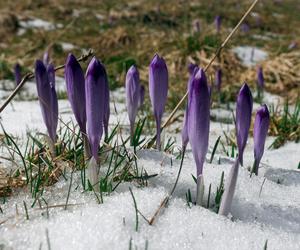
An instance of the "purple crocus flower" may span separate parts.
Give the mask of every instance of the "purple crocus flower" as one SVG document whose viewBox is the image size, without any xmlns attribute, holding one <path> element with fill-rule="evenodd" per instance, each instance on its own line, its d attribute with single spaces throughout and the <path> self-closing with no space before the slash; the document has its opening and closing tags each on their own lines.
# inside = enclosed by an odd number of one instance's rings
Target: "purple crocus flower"
<svg viewBox="0 0 300 250">
<path fill-rule="evenodd" d="M 253 101 L 251 92 L 247 84 L 245 82 L 244 84 L 240 90 L 237 98 L 236 115 L 236 128 L 237 140 L 239 159 L 241 165 L 243 165 L 243 153 L 247 142 L 249 130 L 251 122 L 251 117 L 253 105 Z"/>
<path fill-rule="evenodd" d="M 270 121 L 270 117 L 268 108 L 267 108 L 266 104 L 263 104 L 259 109 L 256 114 L 254 125 L 253 133 L 254 141 L 254 159 L 255 157 L 254 165 L 252 171 L 253 172 L 257 175 L 260 161 L 263 155 L 264 151 L 265 142 L 268 131 Z"/>
<path fill-rule="evenodd" d="M 19 63 L 16 63 L 14 67 L 14 71 L 15 79 L 16 87 L 21 81 L 21 67 Z"/>
<path fill-rule="evenodd" d="M 86 72 L 85 89 L 86 108 L 87 124 L 87 130 L 88 138 L 90 145 L 92 157 L 98 162 L 98 150 L 103 131 L 103 121 L 105 109 L 105 90 L 107 82 L 107 76 L 106 71 L 104 67 L 96 57 L 93 57 L 89 64 Z"/>
<path fill-rule="evenodd" d="M 200 22 L 197 18 L 197 20 L 194 20 L 193 25 L 193 31 L 196 33 L 200 33 L 201 29 Z"/>
<path fill-rule="evenodd" d="M 105 138 L 108 138 L 108 130 L 110 114 L 110 107 L 109 103 L 110 101 L 110 97 L 109 86 L 107 77 L 106 76 L 105 86 L 105 90 L 104 107 L 104 112 L 103 123 L 105 135 Z M 106 72 L 105 68 L 104 67 L 105 73 L 107 76 Z"/>
<path fill-rule="evenodd" d="M 261 66 L 260 65 L 257 69 L 257 81 L 258 87 L 262 90 L 264 87 L 264 79 L 263 70 Z"/>
<path fill-rule="evenodd" d="M 161 143 L 160 139 L 161 131 L 161 121 L 162 117 L 165 107 L 168 91 L 168 71 L 167 66 L 163 58 L 156 54 L 152 60 L 149 69 L 149 88 L 150 98 L 155 118 L 156 122 L 156 130 L 157 128 L 156 136 L 156 145 L 159 150 L 161 149 Z"/>
<path fill-rule="evenodd" d="M 131 137 L 133 140 L 134 130 L 134 126 L 135 120 L 138 110 L 139 101 L 140 89 L 140 84 L 139 73 L 136 67 L 134 65 L 129 68 L 129 69 L 126 75 L 126 81 L 125 85 L 126 93 L 126 102 L 129 120 L 130 122 L 130 127 Z"/>
<path fill-rule="evenodd" d="M 296 49 L 298 47 L 298 43 L 295 41 L 293 41 L 289 44 L 288 49 L 291 50 Z"/>
<path fill-rule="evenodd" d="M 215 18 L 215 25 L 217 33 L 219 33 L 221 28 L 221 16 L 219 15 L 218 14 Z"/>
<path fill-rule="evenodd" d="M 49 82 L 51 90 L 51 105 L 52 113 L 51 111 L 52 117 L 52 121 L 54 129 L 55 128 L 53 132 L 55 137 L 56 133 L 56 131 L 58 123 L 58 101 L 56 92 L 55 87 L 55 69 L 53 64 L 51 63 L 47 66 L 47 70 Z"/>
<path fill-rule="evenodd" d="M 230 211 L 233 198 L 237 181 L 238 174 L 239 168 L 239 159 L 237 158 L 234 163 L 234 164 L 231 168 L 224 190 L 224 192 L 222 196 L 220 207 L 218 213 L 218 214 L 222 215 L 227 216 Z"/>
<path fill-rule="evenodd" d="M 84 74 L 82 69 L 79 63 L 76 58 L 73 54 L 69 54 L 65 65 L 65 76 L 67 92 L 70 103 L 76 120 L 82 133 L 86 133 L 86 111 L 85 90 L 85 83 Z"/>
<path fill-rule="evenodd" d="M 196 73 L 192 79 L 189 87 L 187 115 L 187 124 L 188 138 L 190 142 L 193 154 L 197 169 L 197 204 L 201 203 L 203 192 L 202 193 L 203 187 L 203 166 L 208 148 L 209 131 L 210 121 L 210 93 L 205 72 L 200 68 Z"/>
<path fill-rule="evenodd" d="M 49 65 L 47 69 L 41 60 L 37 60 L 35 66 L 35 75 L 37 86 L 37 90 L 41 108 L 43 119 L 47 128 L 49 136 L 53 144 L 55 143 L 56 139 L 56 132 L 58 120 L 58 105 L 56 93 L 55 88 L 55 76 L 54 69 L 53 65 Z"/>
<path fill-rule="evenodd" d="M 248 33 L 250 29 L 250 26 L 246 23 L 242 23 L 240 27 L 241 31 L 245 33 Z"/>
<path fill-rule="evenodd" d="M 144 104 L 145 92 L 145 87 L 142 85 L 140 85 L 140 88 L 139 93 L 140 91 L 139 96 L 139 107 L 140 107 Z"/>
<path fill-rule="evenodd" d="M 188 129 L 187 125 L 188 121 L 188 105 L 189 99 L 186 106 L 186 109 L 184 114 L 183 125 L 181 134 L 182 138 L 182 145 L 183 149 L 185 149 L 187 145 L 189 140 L 188 137 Z M 190 76 L 187 85 L 187 91 L 190 91 L 192 81 L 198 71 L 198 66 L 194 64 L 190 64 L 190 65 L 194 65 L 196 67 L 193 67 L 193 71 Z"/>
<path fill-rule="evenodd" d="M 215 73 L 215 85 L 218 91 L 220 92 L 221 88 L 222 80 L 222 70 L 219 68 L 218 68 Z"/>
</svg>

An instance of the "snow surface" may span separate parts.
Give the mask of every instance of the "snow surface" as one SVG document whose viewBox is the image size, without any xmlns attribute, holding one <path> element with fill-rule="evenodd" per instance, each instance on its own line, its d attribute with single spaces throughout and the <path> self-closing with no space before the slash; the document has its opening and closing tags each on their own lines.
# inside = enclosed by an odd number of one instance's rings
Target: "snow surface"
<svg viewBox="0 0 300 250">
<path fill-rule="evenodd" d="M 262 160 L 259 176 L 250 177 L 247 168 L 253 165 L 253 139 L 250 138 L 244 154 L 244 166 L 240 170 L 232 206 L 231 215 L 227 218 L 203 207 L 195 206 L 188 207 L 185 196 L 189 188 L 194 199 L 196 186 L 191 175 L 196 171 L 190 148 L 188 147 L 177 189 L 167 208 L 158 217 L 152 227 L 139 215 L 138 233 L 135 229 L 135 211 L 128 187 L 132 187 L 139 211 L 149 220 L 162 200 L 173 186 L 180 163 L 173 155 L 151 150 L 141 150 L 137 152 L 139 168 L 145 168 L 149 174 L 159 174 L 148 181 L 148 186 L 143 188 L 136 187 L 131 183 L 122 183 L 117 190 L 108 196 L 104 196 L 104 204 L 97 204 L 94 194 L 81 192 L 80 173 L 74 173 L 67 211 L 63 207 L 49 208 L 48 214 L 46 209 L 29 208 L 33 201 L 28 190 L 19 190 L 4 204 L 0 205 L 3 211 L 0 215 L 0 248 L 5 249 L 49 249 L 48 243 L 52 249 L 129 249 L 130 242 L 133 249 L 170 249 L 262 249 L 268 239 L 268 249 L 300 249 L 300 172 L 296 169 L 299 161 L 300 149 L 298 144 L 290 143 L 276 150 L 267 149 L 274 139 L 269 137 L 266 143 L 266 150 Z M 45 132 L 37 100 L 31 101 L 14 101 L 1 114 L 1 121 L 8 132 L 22 136 L 28 129 Z M 234 160 L 225 155 L 220 144 L 212 164 L 205 163 L 204 169 L 205 195 L 204 200 L 207 201 L 208 187 L 212 183 L 211 204 L 215 196 L 216 189 L 219 184 L 222 171 L 225 171 L 225 181 Z M 54 185 L 46 189 L 44 197 L 49 206 L 65 204 L 70 183 L 70 174 L 67 174 L 68 180 L 61 179 Z M 111 125 L 119 122 L 126 127 L 128 122 L 124 100 L 125 93 L 123 88 L 111 93 Z M 223 131 L 228 133 L 234 129 L 233 125 L 211 121 L 208 159 L 219 134 L 224 141 Z M 66 122 L 74 118 L 67 100 L 59 100 L 60 117 Z M 181 123 L 175 123 L 167 129 L 165 137 L 172 136 L 177 140 L 176 146 L 180 148 L 180 133 L 173 133 L 181 127 Z M 225 108 L 211 111 L 220 120 L 230 113 Z M 28 205 L 29 222 L 25 216 L 23 201 Z M 34 95 L 35 87 L 27 85 L 26 91 Z M 56 83 L 63 91 L 64 83 Z M 275 102 L 276 98 L 266 98 L 271 102 Z M 230 105 L 234 111 L 234 104 Z"/>
<path fill-rule="evenodd" d="M 267 52 L 259 48 L 250 46 L 238 46 L 232 49 L 232 50 L 238 57 L 241 61 L 242 64 L 248 67 L 254 66 L 258 63 L 262 61 L 267 59 L 268 55 Z"/>
<path fill-rule="evenodd" d="M 23 35 L 26 31 L 28 29 L 43 29 L 47 31 L 52 30 L 63 27 L 63 25 L 59 23 L 60 24 L 53 24 L 53 23 L 37 18 L 33 17 L 25 20 L 21 20 L 19 23 L 20 27 L 21 27 L 18 31 L 18 35 Z"/>
</svg>

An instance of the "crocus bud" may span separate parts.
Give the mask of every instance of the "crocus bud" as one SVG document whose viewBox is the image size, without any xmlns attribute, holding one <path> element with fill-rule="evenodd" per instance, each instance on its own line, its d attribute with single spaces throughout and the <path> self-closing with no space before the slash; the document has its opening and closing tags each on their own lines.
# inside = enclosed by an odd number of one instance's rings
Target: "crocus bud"
<svg viewBox="0 0 300 250">
<path fill-rule="evenodd" d="M 16 65 L 15 63 L 14 70 L 15 79 L 16 87 L 21 81 L 21 66 L 17 63 Z"/>
<path fill-rule="evenodd" d="M 149 69 L 149 88 L 150 98 L 155 118 L 156 122 L 156 145 L 159 150 L 161 149 L 161 143 L 160 139 L 161 131 L 161 121 L 162 117 L 165 107 L 168 91 L 168 71 L 167 66 L 163 58 L 156 54 L 152 60 Z"/>
<path fill-rule="evenodd" d="M 186 148 L 187 145 L 189 140 L 188 137 L 188 129 L 187 125 L 188 119 L 188 108 L 189 96 L 188 99 L 185 112 L 184 114 L 183 125 L 181 134 L 182 138 L 182 147 L 185 148 Z M 190 76 L 187 85 L 187 91 L 189 91 L 191 87 L 191 82 L 192 84 L 193 79 L 198 71 L 199 68 L 196 64 L 194 68 L 193 66 L 193 71 Z M 192 65 L 194 65 L 193 63 Z"/>
<path fill-rule="evenodd" d="M 222 196 L 220 207 L 218 213 L 218 214 L 222 215 L 227 216 L 230 211 L 233 198 L 237 181 L 238 174 L 239 168 L 239 162 L 238 158 L 237 158 L 234 163 L 234 164 L 231 168 L 228 178 L 226 182 L 224 192 Z"/>
<path fill-rule="evenodd" d="M 35 64 L 35 77 L 37 86 L 37 90 L 41 109 L 44 122 L 47 128 L 49 136 L 53 144 L 56 140 L 56 134 L 58 114 L 58 106 L 55 88 L 54 68 L 53 65 L 48 68 L 48 71 L 42 61 L 37 60 Z"/>
<path fill-rule="evenodd" d="M 194 20 L 193 23 L 193 31 L 196 33 L 200 33 L 201 29 L 200 22 L 197 18 L 197 20 Z"/>
<path fill-rule="evenodd" d="M 241 88 L 238 95 L 237 99 L 236 114 L 236 128 L 237 140 L 239 159 L 241 165 L 243 165 L 243 153 L 247 142 L 249 130 L 251 122 L 251 117 L 253 105 L 253 101 L 251 92 L 247 84 L 245 83 Z"/>
<path fill-rule="evenodd" d="M 221 88 L 222 80 L 222 70 L 219 68 L 218 68 L 215 73 L 215 85 L 218 91 L 220 92 Z"/>
<path fill-rule="evenodd" d="M 130 123 L 131 138 L 133 138 L 134 132 L 134 126 L 135 120 L 138 110 L 139 100 L 140 88 L 140 84 L 139 73 L 136 67 L 134 66 L 135 65 L 131 66 L 126 75 L 126 81 L 125 85 L 126 93 L 126 102 L 128 115 Z"/>
<path fill-rule="evenodd" d="M 215 17 L 215 25 L 217 33 L 219 33 L 221 28 L 221 15 L 220 17 L 219 15 Z"/>
<path fill-rule="evenodd" d="M 139 107 L 140 107 L 144 104 L 145 92 L 145 87 L 142 85 L 140 85 L 139 101 Z"/>
<path fill-rule="evenodd" d="M 264 79 L 263 70 L 261 66 L 260 65 L 257 69 L 257 83 L 259 88 L 262 89 L 264 88 Z"/>
<path fill-rule="evenodd" d="M 249 25 L 246 23 L 242 23 L 240 29 L 241 27 L 241 31 L 245 33 L 248 33 L 250 29 Z"/>
<path fill-rule="evenodd" d="M 53 64 L 51 62 L 47 67 L 48 78 L 51 90 L 51 107 L 52 113 L 51 111 L 53 127 L 54 131 L 53 132 L 54 136 L 56 136 L 56 131 L 58 123 L 58 101 L 56 92 L 55 87 L 55 69 Z"/>
<path fill-rule="evenodd" d="M 263 104 L 259 109 L 256 114 L 253 131 L 254 143 L 254 159 L 255 157 L 254 165 L 252 171 L 253 172 L 257 175 L 260 161 L 263 155 L 264 151 L 265 142 L 268 131 L 270 121 L 270 117 L 268 108 L 267 108 L 266 104 Z"/>
<path fill-rule="evenodd" d="M 65 65 L 65 76 L 67 92 L 68 98 L 70 102 L 75 118 L 79 126 L 81 132 L 86 133 L 86 112 L 85 89 L 85 82 L 83 70 L 77 60 L 73 54 L 69 54 Z"/>
<path fill-rule="evenodd" d="M 105 82 L 105 90 L 104 107 L 104 112 L 103 123 L 105 135 L 105 138 L 108 138 L 108 130 L 110 114 L 110 95 L 108 79 Z M 105 68 L 104 69 L 105 71 Z"/>
<path fill-rule="evenodd" d="M 93 57 L 88 66 L 86 73 L 85 87 L 86 101 L 87 130 L 88 138 L 90 145 L 92 155 L 97 162 L 98 158 L 98 154 L 99 144 L 102 136 L 103 130 L 103 123 L 105 99 L 105 91 L 107 80 L 107 75 L 104 66 L 100 63 L 96 57 Z"/>
<path fill-rule="evenodd" d="M 203 166 L 208 148 L 209 131 L 210 121 L 210 97 L 209 88 L 207 83 L 207 79 L 204 71 L 200 68 L 195 75 L 191 81 L 191 85 L 189 89 L 188 99 L 187 126 L 188 135 L 197 169 L 197 182 L 202 180 L 203 178 L 202 171 L 203 173 Z M 197 183 L 197 201 L 201 201 L 202 199 L 200 191 L 201 191 L 201 184 Z"/>
</svg>

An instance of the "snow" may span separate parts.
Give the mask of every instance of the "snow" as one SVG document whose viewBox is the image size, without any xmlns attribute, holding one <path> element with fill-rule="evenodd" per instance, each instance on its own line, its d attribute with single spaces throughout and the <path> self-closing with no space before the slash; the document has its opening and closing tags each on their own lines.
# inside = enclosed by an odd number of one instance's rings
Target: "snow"
<svg viewBox="0 0 300 250">
<path fill-rule="evenodd" d="M 72 43 L 61 42 L 61 47 L 62 45 L 63 50 L 67 51 L 71 51 L 71 50 L 75 49 L 75 45 L 71 44 Z"/>
<path fill-rule="evenodd" d="M 258 63 L 262 61 L 267 59 L 268 55 L 265 51 L 259 48 L 250 46 L 238 46 L 232 49 L 232 50 L 238 57 L 241 61 L 242 64 L 248 67 L 254 66 Z"/>
<path fill-rule="evenodd" d="M 19 23 L 20 27 L 21 27 L 18 32 L 18 35 L 21 35 L 25 33 L 26 31 L 26 29 L 43 29 L 49 31 L 49 30 L 53 30 L 57 28 L 61 28 L 64 26 L 61 24 L 54 24 L 50 22 L 37 18 L 32 17 L 32 18 L 27 19 L 25 20 L 21 20 Z"/>
<path fill-rule="evenodd" d="M 49 206 L 62 205 L 61 207 L 49 208 L 49 219 L 43 202 L 43 209 L 29 207 L 33 201 L 29 191 L 25 189 L 15 191 L 5 204 L 0 205 L 3 211 L 0 215 L 0 245 L 4 249 L 48 249 L 48 244 L 54 249 L 129 249 L 130 242 L 133 249 L 157 249 L 262 249 L 268 239 L 268 249 L 300 249 L 300 207 L 299 203 L 300 191 L 300 172 L 296 169 L 299 161 L 300 150 L 299 145 L 291 142 L 276 150 L 267 149 L 275 138 L 269 137 L 266 143 L 266 149 L 262 160 L 259 176 L 250 177 L 247 169 L 253 165 L 253 139 L 249 138 L 244 157 L 244 166 L 240 169 L 230 217 L 220 216 L 213 211 L 199 206 L 188 206 L 185 196 L 189 188 L 194 199 L 196 186 L 191 175 L 196 171 L 191 151 L 188 146 L 181 174 L 177 188 L 168 206 L 157 218 L 152 227 L 139 215 L 139 223 L 138 232 L 135 231 L 135 211 L 128 187 L 132 187 L 139 211 L 147 218 L 151 218 L 162 200 L 173 186 L 180 163 L 173 155 L 150 149 L 137 151 L 138 166 L 147 170 L 149 175 L 159 174 L 148 180 L 148 186 L 140 188 L 131 183 L 122 183 L 114 193 L 104 196 L 104 204 L 98 204 L 93 193 L 82 193 L 80 173 L 74 173 L 68 208 L 64 211 L 70 182 L 70 173 L 67 173 L 67 181 L 62 178 L 53 186 L 46 188 L 44 198 Z M 1 114 L 1 121 L 8 132 L 20 136 L 24 135 L 28 129 L 46 132 L 37 100 L 28 101 L 20 100 L 7 107 Z M 234 160 L 223 153 L 219 144 L 213 163 L 205 163 L 204 170 L 205 195 L 203 201 L 207 201 L 209 184 L 212 183 L 211 204 L 215 196 L 216 189 L 219 184 L 222 171 L 225 172 L 225 181 Z M 124 127 L 129 126 L 124 99 L 124 87 L 111 93 L 111 125 L 119 122 Z M 227 133 L 233 131 L 234 125 L 211 121 L 208 159 L 219 134 L 224 139 L 223 131 Z M 67 121 L 74 118 L 67 100 L 59 100 L 60 116 L 62 120 Z M 166 130 L 165 137 L 173 136 L 177 139 L 176 147 L 180 149 L 180 134 L 173 132 L 182 127 L 180 123 L 175 123 Z M 231 116 L 231 112 L 224 107 L 211 111 L 218 121 Z M 35 95 L 34 83 L 29 83 L 24 91 L 29 95 Z M 278 101 L 274 95 L 264 95 L 271 104 Z M 64 79 L 58 78 L 57 87 L 64 91 Z M 23 201 L 27 204 L 29 220 L 26 220 Z M 229 105 L 234 111 L 234 104 Z"/>
</svg>

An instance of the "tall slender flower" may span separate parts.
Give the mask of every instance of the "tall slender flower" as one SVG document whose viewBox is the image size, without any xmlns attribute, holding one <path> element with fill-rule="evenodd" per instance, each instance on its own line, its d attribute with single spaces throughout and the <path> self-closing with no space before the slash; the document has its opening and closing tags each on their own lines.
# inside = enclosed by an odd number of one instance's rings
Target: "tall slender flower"
<svg viewBox="0 0 300 250">
<path fill-rule="evenodd" d="M 250 26 L 246 23 L 242 23 L 240 27 L 242 32 L 244 33 L 248 33 L 250 30 Z"/>
<path fill-rule="evenodd" d="M 47 70 L 42 61 L 37 60 L 35 66 L 35 75 L 37 86 L 37 90 L 41 108 L 43 119 L 48 131 L 49 136 L 53 144 L 56 140 L 56 132 L 58 120 L 58 105 L 56 93 L 55 88 L 55 76 L 54 69 L 53 65 L 50 65 Z"/>
<path fill-rule="evenodd" d="M 142 85 L 140 85 L 139 96 L 139 107 L 140 107 L 144 104 L 145 92 L 145 87 Z"/>
<path fill-rule="evenodd" d="M 189 89 L 188 102 L 188 120 L 187 124 L 188 136 L 191 146 L 197 169 L 197 203 L 201 203 L 203 192 L 201 191 L 203 186 L 203 166 L 208 148 L 209 131 L 210 121 L 210 93 L 205 72 L 200 68 L 192 79 L 190 85 Z"/>
<path fill-rule="evenodd" d="M 264 79 L 263 70 L 261 66 L 260 65 L 257 69 L 257 80 L 258 88 L 260 88 L 262 90 L 264 87 Z"/>
<path fill-rule="evenodd" d="M 251 117 L 253 105 L 253 101 L 251 92 L 247 84 L 245 82 L 244 84 L 240 90 L 237 98 L 236 115 L 236 128 L 237 140 L 239 159 L 241 165 L 243 165 L 243 153 L 247 142 L 249 130 L 251 122 Z"/>
<path fill-rule="evenodd" d="M 86 133 L 86 114 L 85 87 L 85 83 L 84 74 L 82 69 L 79 63 L 76 58 L 73 54 L 69 54 L 66 61 L 65 72 L 65 76 L 67 92 L 68 98 L 70 102 L 75 118 L 79 126 L 81 132 Z"/>
<path fill-rule="evenodd" d="M 161 131 L 161 121 L 162 117 L 165 107 L 168 91 L 168 71 L 167 66 L 163 58 L 156 54 L 152 60 L 149 69 L 149 86 L 150 98 L 156 122 L 156 144 L 158 149 L 161 150 L 161 143 L 160 139 Z"/>
<path fill-rule="evenodd" d="M 105 138 L 108 138 L 108 129 L 110 114 L 110 107 L 109 105 L 110 101 L 110 97 L 109 86 L 107 78 L 106 77 L 105 86 L 105 91 L 104 106 L 103 123 L 105 135 Z M 105 68 L 104 69 L 105 71 Z"/>
<path fill-rule="evenodd" d="M 15 79 L 16 87 L 21 81 L 21 67 L 19 63 L 16 63 L 14 67 L 14 71 Z"/>
<path fill-rule="evenodd" d="M 187 145 L 189 140 L 188 137 L 188 129 L 187 125 L 188 121 L 188 106 L 189 98 L 186 105 L 186 109 L 184 114 L 183 125 L 181 134 L 182 138 L 182 147 L 185 149 Z M 187 85 L 187 90 L 189 93 L 191 86 L 191 84 L 199 68 L 196 64 L 194 68 L 193 66 L 193 71 L 190 75 Z"/>
<path fill-rule="evenodd" d="M 217 33 L 219 33 L 221 28 L 221 16 L 219 15 L 218 14 L 215 18 L 215 25 Z"/>
<path fill-rule="evenodd" d="M 68 98 L 76 120 L 80 129 L 82 136 L 84 144 L 84 153 L 86 159 L 90 158 L 90 151 L 89 144 L 86 133 L 86 112 L 85 89 L 85 80 L 83 71 L 79 63 L 74 55 L 70 53 L 67 58 L 65 66 L 65 76 L 67 92 Z"/>
<path fill-rule="evenodd" d="M 88 66 L 86 74 L 85 86 L 85 90 L 87 126 L 87 132 L 91 150 L 92 155 L 97 162 L 98 158 L 98 154 L 99 144 L 102 136 L 103 130 L 103 119 L 105 110 L 105 91 L 107 79 L 106 71 L 104 67 L 96 57 L 93 57 Z"/>
<path fill-rule="evenodd" d="M 256 114 L 254 125 L 253 133 L 254 141 L 254 157 L 255 159 L 252 171 L 253 172 L 257 175 L 258 175 L 258 170 L 260 161 L 263 155 L 264 151 L 265 142 L 268 131 L 270 121 L 270 117 L 268 107 L 267 109 L 266 103 L 259 108 L 259 109 Z"/>
<path fill-rule="evenodd" d="M 51 111 L 53 127 L 55 128 L 54 133 L 56 137 L 56 131 L 58 123 L 58 101 L 56 92 L 55 87 L 55 69 L 53 64 L 51 62 L 47 67 L 48 78 L 51 90 L 51 105 L 52 113 Z"/>
<path fill-rule="evenodd" d="M 134 131 L 134 126 L 135 120 L 138 110 L 139 101 L 140 89 L 140 84 L 139 73 L 136 67 L 134 65 L 132 66 L 131 66 L 126 75 L 126 81 L 125 85 L 126 91 L 126 102 L 129 120 L 130 121 L 130 125 L 131 139 L 133 139 Z"/>
<path fill-rule="evenodd" d="M 201 20 L 197 19 L 193 21 L 193 30 L 195 34 L 200 33 L 201 29 L 200 21 Z"/>
<path fill-rule="evenodd" d="M 220 92 L 222 83 L 222 70 L 219 68 L 218 68 L 215 73 L 215 85 L 218 91 Z"/>
<path fill-rule="evenodd" d="M 225 187 L 224 192 L 222 196 L 220 207 L 218 213 L 218 214 L 222 215 L 227 216 L 230 211 L 233 198 L 237 181 L 238 174 L 239 168 L 239 162 L 238 158 L 237 158 L 234 163 L 234 164 L 231 168 Z"/>
</svg>

